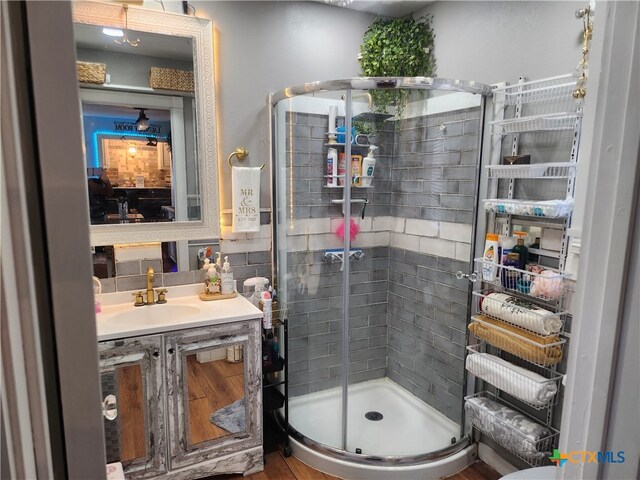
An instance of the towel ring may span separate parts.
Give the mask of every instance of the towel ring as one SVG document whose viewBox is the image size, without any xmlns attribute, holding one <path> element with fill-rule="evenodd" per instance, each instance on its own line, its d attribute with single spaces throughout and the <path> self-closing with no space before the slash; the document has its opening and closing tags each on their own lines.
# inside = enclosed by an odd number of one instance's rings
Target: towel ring
<svg viewBox="0 0 640 480">
<path fill-rule="evenodd" d="M 243 161 L 247 157 L 249 153 L 246 149 L 242 147 L 238 147 L 229 155 L 228 160 L 229 167 L 232 168 L 233 166 L 231 162 L 231 159 L 235 156 L 237 157 L 239 161 Z M 265 165 L 264 162 L 260 168 L 260 170 L 264 169 Z"/>
</svg>

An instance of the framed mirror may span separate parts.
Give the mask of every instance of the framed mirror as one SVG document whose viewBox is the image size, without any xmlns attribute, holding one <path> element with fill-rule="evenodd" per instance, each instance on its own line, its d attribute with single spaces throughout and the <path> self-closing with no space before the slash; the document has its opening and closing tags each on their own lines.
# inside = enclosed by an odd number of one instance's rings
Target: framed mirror
<svg viewBox="0 0 640 480">
<path fill-rule="evenodd" d="M 212 24 L 208 19 L 114 4 L 73 1 L 74 27 L 85 144 L 89 208 L 91 220 L 91 245 L 187 240 L 195 238 L 218 239 L 220 234 Z"/>
</svg>

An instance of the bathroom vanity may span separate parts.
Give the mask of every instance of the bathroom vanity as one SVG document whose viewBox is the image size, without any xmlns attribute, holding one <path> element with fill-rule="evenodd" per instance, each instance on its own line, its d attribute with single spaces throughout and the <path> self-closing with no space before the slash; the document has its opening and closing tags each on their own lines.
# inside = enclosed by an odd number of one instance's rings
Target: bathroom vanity
<svg viewBox="0 0 640 480">
<path fill-rule="evenodd" d="M 228 300 L 201 302 L 197 295 L 201 284 L 170 288 L 167 294 L 168 304 L 134 307 L 130 291 L 102 295 L 102 312 L 97 314 L 97 321 L 107 462 L 121 462 L 128 479 L 150 478 L 192 479 L 227 473 L 251 474 L 263 469 L 260 328 L 262 312 L 241 296 Z"/>
</svg>

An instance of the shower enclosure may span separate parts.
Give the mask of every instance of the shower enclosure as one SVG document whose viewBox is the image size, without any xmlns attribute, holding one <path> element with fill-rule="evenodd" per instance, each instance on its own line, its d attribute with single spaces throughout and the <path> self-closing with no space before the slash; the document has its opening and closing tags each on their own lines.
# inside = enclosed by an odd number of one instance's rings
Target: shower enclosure
<svg viewBox="0 0 640 480">
<path fill-rule="evenodd" d="M 288 377 L 288 428 L 295 454 L 320 469 L 352 478 L 375 478 L 375 472 L 393 467 L 395 479 L 427 472 L 450 475 L 468 460 L 470 428 L 464 426 L 463 410 L 465 383 L 464 354 L 470 292 L 469 281 L 456 278 L 456 271 L 471 271 L 485 101 L 492 88 L 469 81 L 422 78 L 365 78 L 312 83 L 283 90 L 271 96 L 272 116 L 274 199 L 274 241 L 278 294 L 289 305 L 287 373 Z M 401 106 L 382 109 L 370 101 L 380 91 L 401 93 Z M 373 176 L 360 168 L 371 144 L 376 146 Z M 327 170 L 329 149 L 335 149 L 339 161 Z"/>
</svg>

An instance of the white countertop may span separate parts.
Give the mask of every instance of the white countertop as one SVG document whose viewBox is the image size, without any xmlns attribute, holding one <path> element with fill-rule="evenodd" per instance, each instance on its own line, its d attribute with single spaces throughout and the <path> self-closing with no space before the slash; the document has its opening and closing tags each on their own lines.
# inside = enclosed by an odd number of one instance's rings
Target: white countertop
<svg viewBox="0 0 640 480">
<path fill-rule="evenodd" d="M 167 303 L 134 307 L 133 291 L 121 292 L 97 295 L 101 302 L 101 312 L 96 315 L 98 341 L 110 340 L 145 335 L 163 333 L 177 330 L 221 324 L 263 317 L 263 313 L 239 293 L 237 298 L 212 301 L 201 301 L 197 294 L 204 289 L 202 284 L 167 287 Z"/>
</svg>

